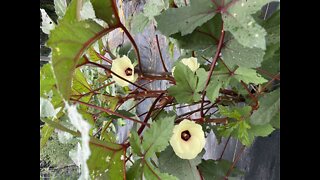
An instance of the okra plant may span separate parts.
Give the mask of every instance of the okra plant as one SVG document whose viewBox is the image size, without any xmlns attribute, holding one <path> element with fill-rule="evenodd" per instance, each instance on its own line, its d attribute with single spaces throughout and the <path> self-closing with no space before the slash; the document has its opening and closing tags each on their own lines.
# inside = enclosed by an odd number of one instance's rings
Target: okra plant
<svg viewBox="0 0 320 180">
<path fill-rule="evenodd" d="M 123 12 L 125 3 L 120 0 L 54 0 L 54 7 L 58 18 L 55 22 L 41 8 L 42 22 L 41 30 L 49 36 L 46 46 L 51 48 L 50 61 L 40 68 L 40 102 L 41 136 L 40 140 L 41 156 L 48 158 L 52 166 L 59 166 L 59 158 L 63 159 L 63 166 L 70 164 L 76 167 L 79 171 L 76 178 L 83 179 L 207 179 L 237 179 L 245 173 L 235 167 L 244 149 L 252 144 L 256 137 L 266 137 L 280 127 L 280 8 L 279 1 L 261 0 L 146 0 L 141 10 L 137 10 L 130 16 Z M 203 159 L 209 133 L 214 133 L 218 143 L 224 138 L 235 138 L 243 144 L 234 161 L 223 160 L 223 152 L 218 159 Z M 141 64 L 146 60 L 141 57 L 141 49 L 136 41 L 136 36 L 148 27 L 154 28 L 156 35 L 150 38 L 156 41 L 159 59 L 153 59 L 154 62 L 159 61 L 161 66 L 155 72 L 151 72 Z M 149 85 L 159 81 L 167 83 L 165 87 L 153 88 Z M 127 43 L 116 46 L 112 43 L 126 37 Z M 144 113 L 136 109 L 147 101 L 152 102 L 144 106 Z M 270 3 L 278 4 L 275 10 L 268 10 Z M 189 106 L 194 109 L 181 113 L 180 109 L 186 110 Z M 163 43 L 159 43 L 159 37 L 164 39 Z M 116 32 L 122 36 L 111 35 Z M 53 143 L 56 151 L 52 151 Z"/>
</svg>

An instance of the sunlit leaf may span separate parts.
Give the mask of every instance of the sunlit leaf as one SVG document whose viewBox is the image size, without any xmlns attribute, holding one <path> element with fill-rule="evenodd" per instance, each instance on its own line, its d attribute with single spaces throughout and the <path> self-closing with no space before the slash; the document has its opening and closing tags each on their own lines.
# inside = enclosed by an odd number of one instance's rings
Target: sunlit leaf
<svg viewBox="0 0 320 180">
<path fill-rule="evenodd" d="M 239 67 L 235 72 L 235 73 L 233 77 L 234 78 L 240 82 L 241 81 L 245 82 L 246 83 L 262 84 L 263 83 L 268 82 L 265 78 L 261 77 L 261 75 L 256 72 L 257 71 L 252 69 L 241 67 Z"/>
<path fill-rule="evenodd" d="M 212 103 L 214 103 L 216 99 L 219 95 L 219 90 L 223 87 L 227 86 L 230 80 L 230 76 L 226 75 L 217 75 L 212 77 L 208 86 L 206 90 L 206 95 Z"/>
<path fill-rule="evenodd" d="M 116 7 L 115 1 L 111 0 L 90 0 L 92 5 L 95 12 L 96 17 L 101 19 L 105 21 L 108 25 L 109 28 L 113 27 L 118 26 L 120 22 L 118 16 Z"/>
<path fill-rule="evenodd" d="M 175 116 L 167 116 L 167 117 L 152 123 L 151 127 L 144 132 L 144 138 L 142 144 L 143 149 L 146 153 L 145 154 L 145 158 L 148 158 L 152 156 L 155 152 L 160 152 L 164 150 L 169 144 L 169 140 L 171 137 L 173 132 L 174 122 Z"/>
<path fill-rule="evenodd" d="M 166 10 L 158 16 L 155 17 L 158 24 L 158 28 L 161 33 L 167 36 L 175 33 L 180 32 L 182 36 L 189 34 L 192 32 L 199 26 L 211 19 L 215 14 L 215 7 L 213 3 L 209 0 L 191 0 L 190 6 L 186 6 L 178 8 L 170 8 Z"/>
<path fill-rule="evenodd" d="M 140 14 L 135 14 L 132 19 L 131 24 L 131 32 L 134 34 L 138 34 L 136 33 L 142 32 L 149 23 L 150 22 L 148 18 L 149 17 L 144 16 L 144 14 L 142 13 L 138 13 Z"/>
<path fill-rule="evenodd" d="M 234 36 L 239 43 L 246 47 L 252 48 L 256 47 L 265 50 L 266 48 L 266 43 L 265 39 L 266 33 L 265 29 L 258 24 L 251 15 L 260 9 L 261 7 L 269 2 L 269 0 L 249 0 L 251 1 L 243 0 L 233 1 L 229 3 L 233 3 L 229 8 L 228 6 L 227 12 L 223 13 L 224 26 L 225 30 L 230 31 Z"/>
<path fill-rule="evenodd" d="M 198 81 L 197 85 L 196 92 L 199 92 L 203 90 L 205 86 L 206 81 L 208 77 L 208 72 L 206 72 L 203 68 L 199 68 L 196 72 L 197 78 L 198 76 Z"/>
<path fill-rule="evenodd" d="M 181 103 L 191 103 L 200 99 L 200 95 L 196 93 L 197 81 L 197 76 L 190 70 L 191 69 L 182 63 L 180 62 L 175 66 L 174 77 L 176 81 L 176 85 L 169 88 L 168 89 L 169 94 L 175 97 L 178 102 Z"/>
<path fill-rule="evenodd" d="M 176 33 L 170 36 L 171 37 L 177 40 L 177 44 L 180 48 L 185 49 L 196 50 L 202 50 L 202 51 L 209 48 L 210 47 L 214 47 L 218 44 L 220 33 L 221 35 L 222 24 L 222 20 L 221 15 L 217 14 L 211 19 L 210 20 L 199 27 L 198 27 L 190 34 L 184 35 L 183 37 L 180 33 Z M 213 55 L 215 51 L 212 51 Z"/>
<path fill-rule="evenodd" d="M 71 83 L 74 70 L 85 49 L 97 38 L 97 34 L 102 30 L 102 27 L 91 20 L 81 21 L 80 22 L 76 21 L 76 2 L 77 1 L 73 0 L 67 10 L 66 14 L 55 29 L 51 32 L 50 37 L 47 43 L 52 49 L 52 60 L 53 68 L 59 90 L 64 98 L 68 99 L 71 92 Z"/>
<path fill-rule="evenodd" d="M 234 68 L 235 66 L 239 66 L 249 68 L 253 68 L 260 67 L 263 60 L 264 54 L 264 50 L 254 47 L 251 48 L 243 46 L 232 37 L 228 37 L 230 38 L 226 38 L 225 45 L 221 52 L 223 61 L 224 61 L 229 68 Z"/>
<path fill-rule="evenodd" d="M 107 179 L 123 179 L 125 171 L 125 169 L 123 161 L 125 160 L 123 148 L 122 150 L 121 146 L 113 146 L 113 148 L 118 149 L 120 150 L 111 150 L 107 148 L 90 144 L 91 155 L 87 161 L 88 167 L 90 171 L 90 177 L 93 179 L 102 179 L 100 180 Z"/>
<path fill-rule="evenodd" d="M 40 147 L 41 150 L 45 145 L 48 140 L 53 132 L 54 132 L 54 128 L 46 124 L 42 127 L 41 132 Z"/>
<path fill-rule="evenodd" d="M 142 150 L 141 149 L 141 141 L 139 135 L 138 136 L 137 132 L 133 131 L 131 131 L 130 142 L 133 152 L 137 155 L 141 155 Z"/>
</svg>

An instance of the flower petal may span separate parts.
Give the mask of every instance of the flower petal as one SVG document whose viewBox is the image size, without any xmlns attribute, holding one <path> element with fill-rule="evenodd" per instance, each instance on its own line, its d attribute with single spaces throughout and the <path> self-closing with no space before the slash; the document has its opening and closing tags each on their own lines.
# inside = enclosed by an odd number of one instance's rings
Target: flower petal
<svg viewBox="0 0 320 180">
<path fill-rule="evenodd" d="M 184 58 L 180 61 L 187 66 L 194 72 L 200 67 L 200 65 L 197 61 L 197 58 L 191 57 L 189 58 Z"/>
<path fill-rule="evenodd" d="M 112 71 L 118 75 L 131 82 L 135 82 L 134 67 L 130 60 L 127 56 L 123 56 L 123 57 L 113 60 L 111 70 Z M 115 82 L 120 86 L 122 87 L 130 85 L 129 84 L 129 83 L 116 76 L 112 74 L 112 77 Z M 132 75 L 127 76 L 125 72 L 129 67 L 132 71 Z"/>
<path fill-rule="evenodd" d="M 175 65 L 172 69 L 172 76 L 174 76 Z"/>
<path fill-rule="evenodd" d="M 192 121 L 185 119 L 173 128 L 173 134 L 170 140 L 170 143 L 176 155 L 183 159 L 192 159 L 194 158 L 201 152 L 205 145 L 205 140 L 204 133 L 201 126 L 193 121 Z M 191 137 L 186 141 L 181 138 L 181 133 L 186 130 L 190 133 Z"/>
</svg>

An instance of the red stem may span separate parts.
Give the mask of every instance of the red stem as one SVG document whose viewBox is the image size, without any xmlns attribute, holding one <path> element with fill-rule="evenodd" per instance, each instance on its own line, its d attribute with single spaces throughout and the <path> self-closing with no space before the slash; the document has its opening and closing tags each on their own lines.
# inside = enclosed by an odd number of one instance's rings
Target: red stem
<svg viewBox="0 0 320 180">
<path fill-rule="evenodd" d="M 228 178 L 234 168 L 236 164 L 240 158 L 240 157 L 243 152 L 245 148 L 245 146 L 243 145 L 240 150 L 240 151 L 237 155 L 237 156 L 232 164 L 224 178 L 226 180 L 228 180 Z"/>
<path fill-rule="evenodd" d="M 112 60 L 109 59 L 99 53 L 95 51 L 96 55 L 98 56 L 103 60 L 104 60 L 110 64 L 112 64 Z"/>
<path fill-rule="evenodd" d="M 219 98 L 217 101 L 208 108 L 204 114 L 205 116 L 207 114 L 209 110 L 217 105 L 220 101 Z M 214 114 L 216 112 L 215 110 Z"/>
<path fill-rule="evenodd" d="M 234 72 L 230 70 L 230 69 L 220 57 L 219 59 L 226 68 L 231 76 L 232 73 Z"/>
<path fill-rule="evenodd" d="M 94 93 L 97 91 L 103 88 L 115 83 L 115 81 L 111 81 L 113 82 L 110 82 L 96 89 L 92 90 L 91 91 L 84 94 L 76 95 L 71 95 L 74 96 L 80 96 L 80 98 L 78 99 L 80 99 L 84 96 L 91 94 L 91 93 L 96 94 L 98 93 Z"/>
<path fill-rule="evenodd" d="M 169 100 L 171 99 L 167 99 L 158 112 L 153 118 L 156 119 L 156 118 L 160 113 L 166 106 L 167 104 L 171 103 L 173 99 Z"/>
<path fill-rule="evenodd" d="M 263 87 L 262 87 L 261 91 L 259 91 L 258 95 L 260 95 L 262 91 L 263 92 L 269 85 L 271 85 L 274 80 L 277 79 L 278 76 L 280 76 L 280 73 L 277 74 L 277 75 L 272 78 L 274 79 L 272 79 Z"/>
<path fill-rule="evenodd" d="M 202 101 L 204 101 L 205 93 L 206 90 L 210 80 L 213 73 L 214 67 L 215 69 L 216 63 L 217 61 L 222 48 L 224 38 L 225 34 L 224 27 L 223 29 L 223 25 L 222 23 L 222 28 L 221 32 L 222 31 L 219 39 L 219 43 L 217 48 L 216 53 L 211 64 L 211 65 L 208 77 L 206 81 L 206 84 L 203 91 L 202 96 Z M 203 102 L 201 105 L 201 112 L 203 112 Z M 204 117 L 203 115 L 205 114 L 201 113 L 202 117 Z"/>
<path fill-rule="evenodd" d="M 225 33 L 225 32 L 223 29 L 220 36 L 219 42 L 216 53 L 213 59 L 213 63 L 212 61 L 208 77 L 206 81 L 206 83 L 205 87 L 203 91 L 205 91 L 208 85 L 210 80 L 213 73 L 214 67 L 215 69 L 216 63 L 217 61 L 222 48 L 223 41 Z"/>
<path fill-rule="evenodd" d="M 280 80 L 280 77 L 276 77 L 279 75 L 273 75 L 270 73 L 260 68 L 257 68 L 255 69 L 262 73 L 270 77 L 271 78 L 273 78 L 277 80 Z"/>
<path fill-rule="evenodd" d="M 227 120 L 227 118 L 221 118 L 207 119 L 203 120 L 203 118 L 199 118 L 197 119 L 192 119 L 193 121 L 197 121 L 199 123 L 212 123 L 225 124 Z"/>
<path fill-rule="evenodd" d="M 158 97 L 160 93 L 168 93 L 165 91 L 147 91 L 143 92 L 138 92 L 130 94 L 123 98 L 123 100 L 125 100 L 133 98 L 154 98 Z"/>
<path fill-rule="evenodd" d="M 88 58 L 84 55 L 83 58 L 86 60 L 82 63 L 77 65 L 76 68 L 77 68 L 84 65 L 89 63 L 89 62 Z"/>
<path fill-rule="evenodd" d="M 235 4 L 238 0 L 233 0 L 225 6 L 224 6 L 224 2 L 223 5 L 224 7 L 221 9 L 221 13 L 223 13 L 227 11 L 229 7 L 230 7 Z"/>
<path fill-rule="evenodd" d="M 157 34 L 156 36 L 156 40 L 159 53 L 162 64 L 163 67 L 165 72 L 169 72 L 168 71 L 165 65 L 162 54 L 159 43 L 158 36 Z"/>
<path fill-rule="evenodd" d="M 97 106 L 87 103 L 73 99 L 70 99 L 70 100 L 78 103 L 81 104 L 85 105 L 92 108 L 97 109 L 101 111 L 105 112 L 109 114 L 115 115 L 119 117 L 133 121 L 141 124 L 145 126 L 147 125 L 149 127 L 150 125 L 148 123 L 142 122 L 138 120 L 128 117 L 125 116 L 121 114 L 110 110 L 106 108 L 104 108 Z"/>
<path fill-rule="evenodd" d="M 96 63 L 90 61 L 89 63 L 96 66 L 104 69 L 110 73 L 111 73 L 121 79 L 139 88 L 145 91 L 146 91 L 148 90 L 144 88 L 130 81 L 129 81 L 126 79 L 120 76 L 112 71 L 106 67 L 100 64 Z"/>
<path fill-rule="evenodd" d="M 145 98 L 144 98 L 141 100 L 129 109 L 127 111 L 129 112 L 134 108 L 140 104 L 147 99 Z"/>
<path fill-rule="evenodd" d="M 145 74 L 143 75 L 142 75 L 138 78 L 142 79 L 151 80 L 167 80 L 173 83 L 174 84 L 175 84 L 175 80 L 172 76 L 165 74 L 167 75 L 160 75 L 162 76 L 156 75 L 157 76 Z"/>
<path fill-rule="evenodd" d="M 229 141 L 231 137 L 232 136 L 229 136 L 226 142 L 222 152 L 218 160 L 221 160 L 223 156 Z"/>
<path fill-rule="evenodd" d="M 88 47 L 94 42 L 102 37 L 106 34 L 112 31 L 117 28 L 118 28 L 117 24 L 116 26 L 103 29 L 103 30 L 97 33 L 91 38 L 87 41 L 86 41 L 78 52 L 73 60 L 76 62 L 78 61 L 86 49 Z"/>
<path fill-rule="evenodd" d="M 255 103 L 254 107 L 253 105 L 252 107 L 252 111 L 257 109 L 258 105 L 258 101 L 256 97 L 251 93 L 246 84 L 242 81 L 241 82 L 242 85 L 248 93 L 251 98 Z"/>
<path fill-rule="evenodd" d="M 201 111 L 201 108 L 194 110 L 183 114 L 179 115 L 177 120 L 176 121 L 176 122 L 180 122 L 180 120 L 185 119 L 182 117 L 189 115 L 191 115 L 197 112 Z M 211 108 L 209 107 L 204 107 L 203 110 L 206 109 Z M 203 119 L 202 117 L 201 119 Z"/>
<path fill-rule="evenodd" d="M 156 176 L 158 180 L 162 180 L 161 179 L 154 171 L 150 166 L 148 163 L 148 162 L 145 161 L 145 159 L 142 160 L 146 162 L 145 163 L 152 173 L 152 175 L 153 173 L 155 177 Z"/>
<path fill-rule="evenodd" d="M 129 39 L 133 46 L 136 54 L 137 56 L 139 69 L 142 74 L 143 74 L 141 61 L 140 57 L 140 53 L 137 45 L 135 41 L 127 29 L 123 24 L 120 24 L 120 28 L 124 31 L 126 35 Z"/>
<path fill-rule="evenodd" d="M 90 143 L 97 146 L 107 149 L 114 152 L 117 151 L 121 150 L 123 148 L 118 149 L 114 149 L 106 146 L 104 146 L 100 144 L 95 143 L 91 141 L 88 143 Z"/>
<path fill-rule="evenodd" d="M 148 119 L 150 118 L 151 114 L 155 107 L 155 106 L 157 103 L 161 98 L 164 94 L 165 93 L 161 93 L 153 103 L 150 108 L 149 111 L 144 120 L 144 123 L 147 123 Z M 140 135 L 145 127 L 145 125 L 141 125 L 141 126 L 138 130 L 137 132 L 139 136 Z"/>
</svg>

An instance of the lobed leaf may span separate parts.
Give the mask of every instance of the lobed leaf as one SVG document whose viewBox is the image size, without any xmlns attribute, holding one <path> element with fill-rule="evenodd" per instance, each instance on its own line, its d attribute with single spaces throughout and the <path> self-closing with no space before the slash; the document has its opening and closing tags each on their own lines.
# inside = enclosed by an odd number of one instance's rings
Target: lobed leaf
<svg viewBox="0 0 320 180">
<path fill-rule="evenodd" d="M 180 62 L 175 66 L 174 77 L 176 81 L 176 85 L 169 88 L 168 89 L 169 94 L 175 97 L 175 98 L 178 102 L 179 103 L 192 103 L 192 102 L 200 100 L 200 95 L 196 92 L 197 82 L 197 76 L 190 70 L 191 69 L 182 63 Z"/>
<path fill-rule="evenodd" d="M 169 144 L 169 139 L 171 138 L 173 131 L 175 116 L 168 116 L 163 118 L 156 121 L 157 122 L 152 123 L 151 127 L 144 132 L 144 138 L 142 143 L 142 147 L 145 152 L 145 158 L 149 158 L 156 152 L 160 152 L 164 150 Z"/>
<path fill-rule="evenodd" d="M 257 71 L 249 68 L 241 67 L 240 67 L 233 73 L 235 73 L 233 77 L 234 78 L 240 82 L 241 81 L 242 81 L 248 84 L 248 83 L 261 84 L 267 82 L 268 82 L 265 78 L 261 77 L 261 75 L 256 72 Z"/>
<path fill-rule="evenodd" d="M 88 160 L 87 163 L 88 167 L 90 171 L 90 177 L 93 179 L 102 179 L 100 180 L 107 179 L 123 179 L 124 177 L 125 172 L 124 161 L 125 159 L 124 154 L 124 150 L 120 148 L 120 150 L 114 151 L 116 150 L 111 150 L 104 147 L 97 146 L 92 144 L 90 144 L 91 155 Z M 118 146 L 113 146 L 113 148 L 118 148 Z"/>
<path fill-rule="evenodd" d="M 197 170 L 197 165 L 201 163 L 201 159 L 204 153 L 199 154 L 195 159 L 189 160 L 182 159 L 177 156 L 173 150 L 171 146 L 168 146 L 165 151 L 161 152 L 159 156 L 159 167 L 161 171 L 161 172 L 165 172 L 175 176 L 180 179 L 189 180 L 200 180 L 201 178 L 199 175 L 198 168 Z"/>
<path fill-rule="evenodd" d="M 182 36 L 192 33 L 196 28 L 211 19 L 216 14 L 215 11 L 216 8 L 213 3 L 209 0 L 191 0 L 190 6 L 186 6 L 178 8 L 170 8 L 166 10 L 158 16 L 155 17 L 158 24 L 158 30 L 163 34 L 167 36 L 180 32 Z"/>
<path fill-rule="evenodd" d="M 252 14 L 261 9 L 261 7 L 269 2 L 269 0 L 249 0 L 251 1 L 243 0 L 233 1 L 229 3 L 235 3 L 227 8 L 227 12 L 224 12 L 222 17 L 224 22 L 224 29 L 231 32 L 236 39 L 239 43 L 246 47 L 253 48 L 259 48 L 265 50 L 266 48 L 266 42 L 265 37 L 267 33 L 266 33 L 265 29 L 258 24 L 251 15 Z"/>
</svg>

